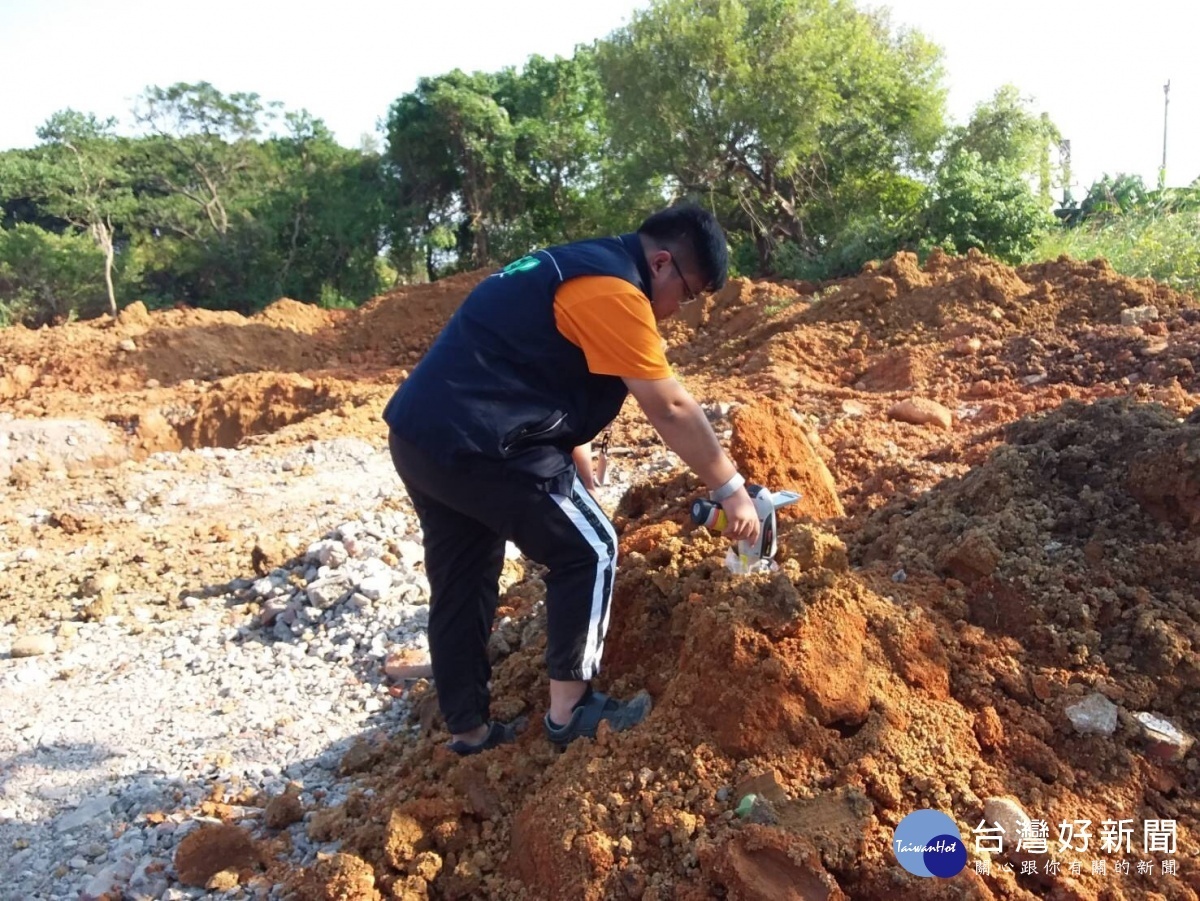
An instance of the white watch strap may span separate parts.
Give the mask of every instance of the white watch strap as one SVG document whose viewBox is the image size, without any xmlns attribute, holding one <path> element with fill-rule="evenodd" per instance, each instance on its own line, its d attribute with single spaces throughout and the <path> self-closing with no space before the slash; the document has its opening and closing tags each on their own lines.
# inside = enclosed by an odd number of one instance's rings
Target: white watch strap
<svg viewBox="0 0 1200 901">
<path fill-rule="evenodd" d="M 734 476 L 724 484 L 711 492 L 710 497 L 712 501 L 719 503 L 729 498 L 745 485 L 745 479 L 741 474 L 735 472 Z"/>
</svg>

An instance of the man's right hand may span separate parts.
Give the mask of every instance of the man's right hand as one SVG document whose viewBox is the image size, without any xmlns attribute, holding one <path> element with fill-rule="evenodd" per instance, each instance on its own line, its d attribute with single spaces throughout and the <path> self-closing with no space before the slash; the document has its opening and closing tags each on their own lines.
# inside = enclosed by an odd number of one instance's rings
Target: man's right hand
<svg viewBox="0 0 1200 901">
<path fill-rule="evenodd" d="M 753 502 L 744 486 L 720 504 L 725 513 L 728 524 L 721 534 L 733 540 L 746 540 L 752 543 L 758 541 L 760 530 L 758 515 Z"/>
</svg>

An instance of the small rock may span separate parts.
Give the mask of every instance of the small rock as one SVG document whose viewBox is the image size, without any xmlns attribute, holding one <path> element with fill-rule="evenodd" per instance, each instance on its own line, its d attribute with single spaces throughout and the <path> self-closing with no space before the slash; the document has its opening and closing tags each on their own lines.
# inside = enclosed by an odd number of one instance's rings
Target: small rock
<svg viewBox="0 0 1200 901">
<path fill-rule="evenodd" d="M 993 750 L 1002 746 L 1004 742 L 1004 731 L 1003 724 L 995 708 L 991 706 L 986 706 L 977 712 L 974 718 L 973 728 L 976 738 L 983 750 Z"/>
<path fill-rule="evenodd" d="M 943 429 L 950 429 L 953 424 L 953 415 L 949 409 L 934 401 L 924 398 L 916 397 L 909 400 L 900 402 L 892 406 L 887 412 L 888 418 L 915 425 L 934 425 Z"/>
<path fill-rule="evenodd" d="M 1012 799 L 1000 797 L 990 797 L 984 802 L 983 817 L 987 826 L 1000 826 L 1003 831 L 1003 845 L 1006 851 L 1015 851 L 1018 838 L 1022 830 L 1027 829 L 1031 819 L 1019 804 Z"/>
<path fill-rule="evenodd" d="M 227 869 L 215 873 L 208 881 L 205 885 L 205 888 L 211 891 L 226 891 L 237 888 L 239 884 L 238 874 L 236 870 Z"/>
<path fill-rule="evenodd" d="M 137 344 L 131 339 L 125 338 L 118 343 L 118 347 L 123 351 L 131 353 L 137 351 Z"/>
<path fill-rule="evenodd" d="M 13 658 L 20 658 L 37 656 L 54 653 L 56 649 L 56 643 L 53 635 L 43 634 L 21 636 L 13 643 L 10 653 Z"/>
<path fill-rule="evenodd" d="M 1122 325 L 1129 326 L 1141 325 L 1142 323 L 1156 321 L 1159 317 L 1159 312 L 1156 307 L 1147 305 L 1123 309 L 1120 315 Z"/>
<path fill-rule="evenodd" d="M 104 570 L 88 577 L 83 583 L 80 590 L 82 597 L 91 597 L 114 592 L 119 586 L 119 576 L 111 570 Z"/>
<path fill-rule="evenodd" d="M 1118 708 L 1103 695 L 1094 692 L 1083 699 L 1066 707 L 1065 712 L 1077 732 L 1084 734 L 1097 734 L 1110 736 L 1116 731 L 1118 719 Z"/>
<path fill-rule="evenodd" d="M 976 337 L 968 337 L 964 336 L 958 338 L 954 343 L 953 348 L 955 353 L 962 356 L 968 356 L 976 354 L 982 349 L 982 343 L 980 339 Z"/>
<path fill-rule="evenodd" d="M 392 586 L 392 576 L 390 571 L 381 571 L 368 576 L 359 581 L 358 589 L 367 599 L 375 601 L 380 600 Z"/>
<path fill-rule="evenodd" d="M 427 679 L 432 678 L 432 666 L 427 651 L 412 649 L 405 649 L 389 654 L 383 665 L 384 672 L 391 679 Z"/>
<path fill-rule="evenodd" d="M 353 587 L 349 578 L 342 574 L 338 574 L 312 582 L 307 588 L 307 596 L 311 605 L 321 610 L 329 609 L 350 593 Z"/>
<path fill-rule="evenodd" d="M 340 541 L 332 539 L 324 539 L 309 546 L 305 557 L 309 560 L 317 562 L 321 566 L 327 566 L 331 568 L 338 568 L 347 561 L 349 557 L 344 544 Z"/>
<path fill-rule="evenodd" d="M 1141 737 L 1146 744 L 1149 754 L 1158 759 L 1174 762 L 1181 760 L 1188 752 L 1194 744 L 1194 739 L 1176 727 L 1170 722 L 1146 712 L 1139 712 L 1133 716 L 1139 727 Z"/>
<path fill-rule="evenodd" d="M 396 542 L 394 549 L 402 568 L 411 569 L 424 561 L 424 550 L 422 545 L 412 541 L 403 540 Z"/>
<path fill-rule="evenodd" d="M 56 831 L 60 832 L 67 832 L 89 823 L 110 812 L 117 799 L 106 795 L 84 801 L 74 810 L 59 817 L 55 825 Z"/>
<path fill-rule="evenodd" d="M 270 598 L 263 603 L 259 615 L 259 623 L 264 627 L 270 627 L 275 621 L 277 617 L 287 609 L 289 603 L 288 597 L 280 597 Z"/>
</svg>

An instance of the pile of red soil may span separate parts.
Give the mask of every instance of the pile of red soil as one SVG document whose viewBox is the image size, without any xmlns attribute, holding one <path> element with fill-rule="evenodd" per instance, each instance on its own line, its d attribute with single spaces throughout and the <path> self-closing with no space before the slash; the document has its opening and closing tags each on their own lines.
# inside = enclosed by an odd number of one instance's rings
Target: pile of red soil
<svg viewBox="0 0 1200 901">
<path fill-rule="evenodd" d="M 534 725 L 516 744 L 465 760 L 446 752 L 430 694 L 421 703 L 426 731 L 418 741 L 380 738 L 356 748 L 342 765 L 359 774 L 361 788 L 344 807 L 320 812 L 309 829 L 315 838 L 342 840 L 343 855 L 287 877 L 300 898 L 800 898 L 809 899 L 1092 898 L 1111 891 L 1112 879 L 1091 874 L 1089 858 L 1080 874 L 1020 876 L 995 863 L 986 877 L 970 867 L 950 881 L 921 879 L 899 868 L 891 851 L 892 831 L 905 814 L 925 806 L 948 812 L 969 845 L 987 798 L 1015 797 L 1031 816 L 1048 820 L 1177 819 L 1181 859 L 1196 843 L 1196 769 L 1147 756 L 1126 713 L 1114 737 L 1075 735 L 1062 709 L 1097 688 L 1129 711 L 1149 709 L 1190 730 L 1198 727 L 1187 704 L 1196 677 L 1186 660 L 1196 628 L 1183 619 L 1200 575 L 1183 561 L 1195 549 L 1195 485 L 1177 475 L 1182 464 L 1195 465 L 1197 427 L 1180 426 L 1150 407 L 1078 406 L 1013 428 L 1012 443 L 972 477 L 933 492 L 926 504 L 874 520 L 868 548 L 922 548 L 933 568 L 996 557 L 991 572 L 966 582 L 922 574 L 914 557 L 904 583 L 890 578 L 896 562 L 855 573 L 840 539 L 812 524 L 812 512 L 781 520 L 780 572 L 740 578 L 723 569 L 723 542 L 686 521 L 686 502 L 701 491 L 694 478 L 682 474 L 639 487 L 628 494 L 617 513 L 624 562 L 617 579 L 602 687 L 623 697 L 644 686 L 656 700 L 650 719 L 632 731 L 579 742 L 558 756 L 539 733 L 546 691 L 543 630 L 523 622 L 515 652 L 498 662 L 493 677 L 494 716 L 529 715 Z M 1041 597 L 1056 578 L 1019 582 L 1021 548 L 1045 547 L 1053 536 L 1063 559 L 1102 569 L 1079 585 L 1107 584 L 1109 603 L 1126 636 L 1106 641 L 1060 599 Z M 1119 897 L 1196 898 L 1197 875 L 1164 876 L 1125 875 Z M 768 405 L 742 414 L 762 447 L 770 432 L 795 447 L 807 441 L 799 426 Z M 1157 696 L 1138 680 L 1143 670 L 1170 687 Z M 1063 646 L 1033 639 L 1039 630 L 1067 635 Z M 1026 616 L 993 615 L 999 605 L 1019 604 Z M 758 796 L 746 817 L 735 812 L 744 795 Z M 1074 491 L 1086 504 L 1072 514 L 1065 499 Z M 1082 534 L 1090 517 L 1103 537 Z M 1124 594 L 1143 576 L 1149 589 Z"/>
</svg>

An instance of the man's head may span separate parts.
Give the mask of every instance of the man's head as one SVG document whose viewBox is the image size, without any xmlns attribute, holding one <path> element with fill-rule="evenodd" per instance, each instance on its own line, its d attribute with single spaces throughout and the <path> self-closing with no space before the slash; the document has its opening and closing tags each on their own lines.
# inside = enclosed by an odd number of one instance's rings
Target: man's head
<svg viewBox="0 0 1200 901">
<path fill-rule="evenodd" d="M 655 213 L 644 221 L 638 230 L 651 274 L 650 294 L 656 319 L 661 320 L 673 315 L 681 306 L 723 286 L 727 278 L 728 256 L 725 235 L 712 213 L 692 204 L 681 204 Z"/>
</svg>

